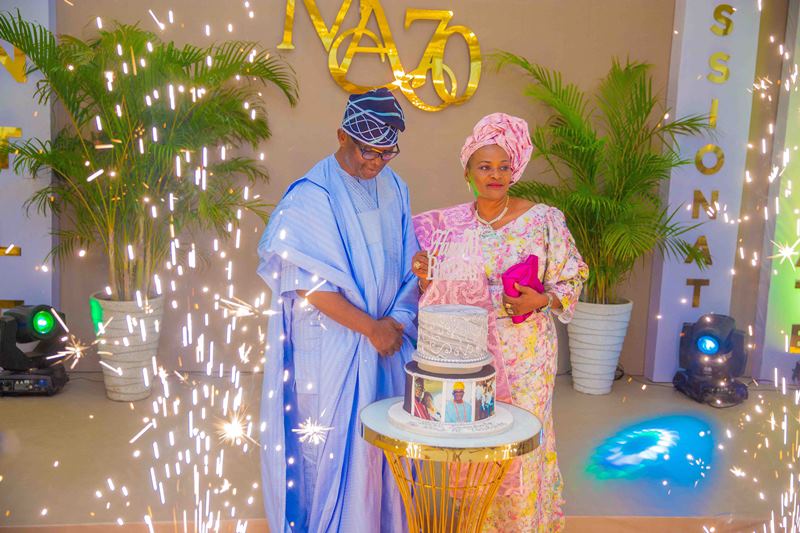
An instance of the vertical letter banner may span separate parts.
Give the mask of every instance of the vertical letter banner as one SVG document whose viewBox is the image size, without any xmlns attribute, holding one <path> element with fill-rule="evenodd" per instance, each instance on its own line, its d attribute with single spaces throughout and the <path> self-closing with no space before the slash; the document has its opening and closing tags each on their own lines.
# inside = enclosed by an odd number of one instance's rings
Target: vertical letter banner
<svg viewBox="0 0 800 533">
<path fill-rule="evenodd" d="M 655 267 L 651 290 L 651 316 L 649 320 L 645 375 L 655 381 L 671 381 L 677 368 L 680 331 L 684 322 L 693 322 L 704 313 L 729 314 L 733 272 L 738 230 L 736 222 L 739 215 L 745 166 L 752 98 L 751 88 L 754 76 L 760 13 L 756 2 L 745 0 L 723 2 L 708 0 L 679 0 L 676 5 L 671 67 L 669 103 L 671 116 L 708 115 L 712 129 L 705 137 L 685 137 L 680 140 L 680 154 L 693 162 L 674 171 L 669 182 L 668 203 L 672 209 L 681 207 L 674 220 L 692 224 L 703 223 L 685 237 L 696 245 L 711 263 L 704 271 L 687 259 L 670 259 Z"/>
<path fill-rule="evenodd" d="M 53 285 L 54 275 L 52 264 L 43 270 L 42 263 L 52 246 L 52 216 L 41 216 L 34 208 L 27 214 L 23 204 L 36 190 L 46 185 L 47 175 L 35 180 L 25 175 L 18 175 L 13 171 L 13 154 L 8 158 L 0 157 L 0 274 L 0 309 L 22 304 L 55 304 Z M 39 105 L 33 97 L 39 74 L 25 76 L 26 64 L 25 54 L 0 39 L 0 143 L 17 142 L 33 137 L 43 140 L 51 139 L 51 114 L 49 105 Z M 21 17 L 52 28 L 51 2 L 47 0 L 0 0 L 0 12 L 21 13 Z"/>
<path fill-rule="evenodd" d="M 784 380 L 796 384 L 800 381 L 800 333 L 800 196 L 795 190 L 800 172 L 800 120 L 800 95 L 798 89 L 797 55 L 800 51 L 800 34 L 797 30 L 798 16 L 796 2 L 791 16 L 793 20 L 787 29 L 786 41 L 790 59 L 784 62 L 776 133 L 774 140 L 772 182 L 770 188 L 770 201 L 765 213 L 768 217 L 765 234 L 757 320 L 757 331 L 763 334 L 763 339 L 757 339 L 756 353 L 761 352 L 760 364 L 753 367 L 754 376 L 775 380 L 776 387 Z M 784 132 L 783 143 L 779 137 Z"/>
</svg>

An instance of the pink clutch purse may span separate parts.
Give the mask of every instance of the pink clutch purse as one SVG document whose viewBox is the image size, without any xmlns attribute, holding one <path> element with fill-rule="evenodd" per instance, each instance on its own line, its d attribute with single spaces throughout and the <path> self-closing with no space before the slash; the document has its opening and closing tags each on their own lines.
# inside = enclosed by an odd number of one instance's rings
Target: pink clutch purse
<svg viewBox="0 0 800 533">
<path fill-rule="evenodd" d="M 519 296 L 520 292 L 514 287 L 515 283 L 532 288 L 540 293 L 544 293 L 544 286 L 538 278 L 538 257 L 535 255 L 529 255 L 525 261 L 512 266 L 501 275 L 504 291 L 508 296 L 515 297 Z M 532 313 L 527 313 L 523 315 L 512 316 L 512 323 L 517 324 L 525 321 Z"/>
</svg>

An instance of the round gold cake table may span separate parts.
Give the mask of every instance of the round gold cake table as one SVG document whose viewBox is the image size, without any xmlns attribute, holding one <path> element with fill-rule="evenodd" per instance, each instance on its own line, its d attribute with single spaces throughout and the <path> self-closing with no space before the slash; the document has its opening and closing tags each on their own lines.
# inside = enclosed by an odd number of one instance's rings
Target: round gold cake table
<svg viewBox="0 0 800 533">
<path fill-rule="evenodd" d="M 360 412 L 362 437 L 369 443 L 383 450 L 399 488 L 411 533 L 459 533 L 480 532 L 488 509 L 513 459 L 531 452 L 540 445 L 542 423 L 529 411 L 507 404 L 497 403 L 512 414 L 513 422 L 509 428 L 499 433 L 488 435 L 472 435 L 466 434 L 435 436 L 418 434 L 399 427 L 389 421 L 388 409 L 404 399 L 397 397 L 373 403 Z"/>
</svg>

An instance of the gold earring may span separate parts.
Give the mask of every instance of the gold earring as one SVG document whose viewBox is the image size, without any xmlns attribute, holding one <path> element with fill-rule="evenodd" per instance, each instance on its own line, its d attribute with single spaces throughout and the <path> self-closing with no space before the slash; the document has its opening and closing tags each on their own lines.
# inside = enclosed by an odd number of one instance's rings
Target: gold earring
<svg viewBox="0 0 800 533">
<path fill-rule="evenodd" d="M 467 190 L 470 192 L 472 192 L 472 189 L 470 184 L 468 180 L 466 183 Z"/>
</svg>

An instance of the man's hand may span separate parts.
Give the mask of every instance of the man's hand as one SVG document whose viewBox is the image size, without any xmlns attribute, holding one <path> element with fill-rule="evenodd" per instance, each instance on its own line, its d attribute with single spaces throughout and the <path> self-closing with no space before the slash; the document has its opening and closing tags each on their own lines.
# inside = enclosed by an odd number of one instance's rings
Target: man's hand
<svg viewBox="0 0 800 533">
<path fill-rule="evenodd" d="M 343 326 L 368 338 L 371 343 L 381 355 L 386 356 L 392 355 L 401 349 L 402 343 L 403 326 L 394 319 L 387 317 L 376 320 L 366 313 L 352 305 L 340 292 L 317 291 L 310 294 L 304 291 L 296 291 L 300 297 L 307 297 L 308 301 L 321 312 Z"/>
<path fill-rule="evenodd" d="M 389 317 L 385 317 L 375 321 L 373 326 L 367 336 L 369 340 L 381 356 L 389 356 L 394 354 L 399 351 L 402 345 L 404 327 L 395 320 Z"/>
</svg>

